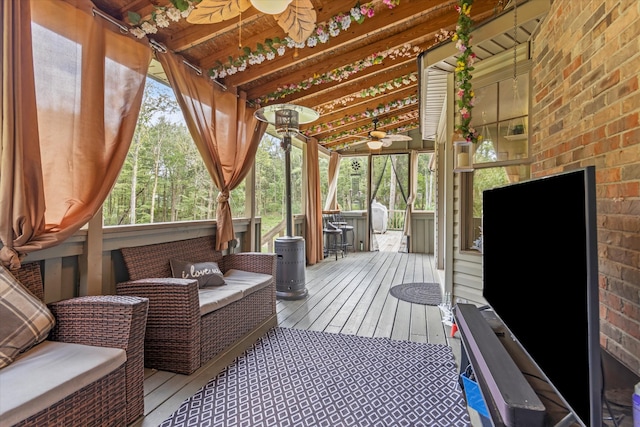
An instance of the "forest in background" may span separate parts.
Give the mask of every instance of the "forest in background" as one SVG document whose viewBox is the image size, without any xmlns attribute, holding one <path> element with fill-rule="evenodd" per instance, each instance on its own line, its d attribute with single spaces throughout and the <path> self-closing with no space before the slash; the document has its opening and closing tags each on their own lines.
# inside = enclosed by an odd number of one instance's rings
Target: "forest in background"
<svg viewBox="0 0 640 427">
<path fill-rule="evenodd" d="M 171 89 L 164 84 L 148 79 L 136 129 L 128 155 L 115 185 L 103 206 L 104 226 L 215 219 L 218 192 L 189 133 Z M 278 138 L 265 134 L 256 154 L 256 215 L 261 217 L 263 235 L 285 218 L 285 155 Z M 375 199 L 391 209 L 405 211 L 408 192 L 408 155 L 373 156 Z M 344 210 L 367 210 L 367 171 L 369 157 L 343 157 L 341 161 L 337 194 L 339 206 Z M 420 154 L 416 208 L 420 210 L 434 210 L 433 174 L 430 165 L 431 154 Z M 301 214 L 303 203 L 302 150 L 294 145 L 291 152 L 292 214 Z M 230 201 L 233 217 L 245 217 L 245 182 L 231 192 Z M 320 156 L 320 172 L 323 203 L 328 189 L 328 157 Z"/>
</svg>

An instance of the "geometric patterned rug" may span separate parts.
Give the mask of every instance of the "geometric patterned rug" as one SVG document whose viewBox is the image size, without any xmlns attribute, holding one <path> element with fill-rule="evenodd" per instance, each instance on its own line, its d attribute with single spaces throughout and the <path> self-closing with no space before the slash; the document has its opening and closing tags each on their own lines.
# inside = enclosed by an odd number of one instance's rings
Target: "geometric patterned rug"
<svg viewBox="0 0 640 427">
<path fill-rule="evenodd" d="M 426 426 L 467 427 L 471 425 L 463 395 L 458 383 L 456 364 L 450 346 L 431 344 L 279 327 L 275 327 L 189 399 L 185 400 L 173 414 L 160 424 L 161 427 L 214 426 L 232 427 L 237 426 L 256 427 L 279 426 L 341 426 Z"/>
<path fill-rule="evenodd" d="M 440 285 L 438 283 L 424 282 L 420 282 L 418 283 L 407 283 L 394 286 L 390 288 L 390 294 L 398 299 L 412 303 L 427 305 L 432 305 L 436 306 L 442 303 L 442 298 Z"/>
</svg>

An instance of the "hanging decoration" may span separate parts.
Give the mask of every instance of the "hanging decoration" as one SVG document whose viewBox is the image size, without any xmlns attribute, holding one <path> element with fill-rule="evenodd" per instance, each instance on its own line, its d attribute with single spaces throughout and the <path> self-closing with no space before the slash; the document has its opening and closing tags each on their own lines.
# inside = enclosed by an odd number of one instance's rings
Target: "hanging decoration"
<svg viewBox="0 0 640 427">
<path fill-rule="evenodd" d="M 404 86 L 413 85 L 418 80 L 417 71 L 409 74 L 378 84 L 362 90 L 358 93 L 352 94 L 330 101 L 315 108 L 321 115 L 332 111 L 336 108 L 345 106 L 357 99 L 361 99 L 369 97 L 373 97 L 378 95 Z"/>
<path fill-rule="evenodd" d="M 480 138 L 476 129 L 470 125 L 472 118 L 472 111 L 475 100 L 475 95 L 471 83 L 473 67 L 476 57 L 472 50 L 471 43 L 471 33 L 473 22 L 470 16 L 473 0 L 460 0 L 456 8 L 459 15 L 455 33 L 451 39 L 456 42 L 456 47 L 459 52 L 455 70 L 456 84 L 456 102 L 458 109 L 460 122 L 456 124 L 455 128 L 462 136 L 465 140 L 476 144 Z"/>
<path fill-rule="evenodd" d="M 386 117 L 379 120 L 379 124 L 383 126 L 390 126 L 394 125 L 394 133 L 405 133 L 411 130 L 418 128 L 419 124 L 419 113 L 415 111 L 395 116 Z M 318 142 L 322 145 L 346 138 L 355 138 L 360 136 L 360 134 L 367 133 L 374 128 L 372 125 L 368 124 L 350 130 L 336 133 L 320 140 Z M 349 145 L 354 141 L 346 141 L 330 148 L 334 149 L 340 149 Z"/>
<path fill-rule="evenodd" d="M 394 111 L 392 110 L 400 109 L 406 106 L 416 104 L 418 101 L 418 94 L 413 94 L 401 99 L 393 100 L 386 104 L 381 104 L 374 109 L 368 109 L 365 111 L 358 114 L 351 114 L 340 119 L 329 122 L 325 122 L 317 125 L 314 125 L 305 130 L 305 135 L 309 136 L 313 134 L 330 130 L 337 127 L 363 119 L 372 118 L 387 113 Z M 314 109 L 320 114 L 323 114 L 319 108 Z"/>
<path fill-rule="evenodd" d="M 335 82 L 339 82 L 347 79 L 352 75 L 372 66 L 382 64 L 384 59 L 388 58 L 392 60 L 397 58 L 416 57 L 422 50 L 418 47 L 407 44 L 399 48 L 395 48 L 371 54 L 365 58 L 355 63 L 349 64 L 320 75 L 317 74 L 298 83 L 293 83 L 277 88 L 277 90 L 262 97 L 251 100 L 253 104 L 265 104 L 272 101 L 284 98 L 288 95 L 302 91 L 324 83 Z"/>
<path fill-rule="evenodd" d="M 327 43 L 342 32 L 348 30 L 352 22 L 361 24 L 367 19 L 373 18 L 376 14 L 372 2 L 361 5 L 358 1 L 351 9 L 331 17 L 328 21 L 317 24 L 309 36 L 298 43 L 288 36 L 282 39 L 278 37 L 268 38 L 262 43 L 258 43 L 255 49 L 246 46 L 242 48 L 243 54 L 235 58 L 231 57 L 227 63 L 218 63 L 207 72 L 212 79 L 221 78 L 244 71 L 251 65 L 259 64 L 267 60 L 272 60 L 279 56 L 285 55 L 287 49 L 299 49 L 307 47 L 313 47 L 320 43 Z M 170 22 L 177 22 L 188 17 L 201 1 L 183 0 L 170 0 L 171 6 L 156 6 L 148 19 L 143 19 L 138 13 L 128 12 L 128 19 L 132 26 L 131 33 L 141 39 L 148 34 L 156 34 L 159 28 L 169 27 Z M 384 0 L 389 10 L 400 5 L 400 0 Z"/>
</svg>

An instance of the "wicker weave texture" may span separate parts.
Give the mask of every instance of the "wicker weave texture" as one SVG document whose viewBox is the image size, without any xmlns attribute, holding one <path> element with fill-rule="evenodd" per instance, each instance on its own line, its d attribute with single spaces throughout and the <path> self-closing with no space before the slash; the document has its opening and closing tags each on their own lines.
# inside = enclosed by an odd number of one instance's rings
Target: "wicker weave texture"
<svg viewBox="0 0 640 427">
<path fill-rule="evenodd" d="M 40 426 L 55 427 L 73 427 L 106 426 L 121 427 L 127 425 L 126 404 L 126 396 L 125 365 L 107 375 L 59 401 L 42 411 L 14 425 L 14 427 Z"/>
<path fill-rule="evenodd" d="M 49 335 L 49 340 L 104 347 L 121 348 L 127 352 L 127 361 L 120 370 L 106 376 L 29 419 L 27 425 L 122 425 L 129 424 L 144 414 L 144 337 L 146 329 L 146 321 L 149 302 L 144 298 L 124 296 L 105 295 L 73 298 L 48 304 L 57 322 Z M 44 296 L 43 286 L 39 263 L 25 263 L 20 270 L 11 271 L 21 283 L 36 295 Z M 49 418 L 54 421 L 45 422 Z"/>
<path fill-rule="evenodd" d="M 44 291 L 40 267 L 39 263 L 34 262 L 22 264 L 20 269 L 11 271 L 12 275 L 26 288 L 40 300 L 44 302 Z"/>
<path fill-rule="evenodd" d="M 275 295 L 276 253 L 244 253 L 224 255 L 215 249 L 214 237 L 198 237 L 192 239 L 120 249 L 130 281 L 117 284 L 117 294 L 141 296 L 150 299 L 145 342 L 145 367 L 152 368 L 189 375 L 221 351 L 228 347 L 275 314 Z M 268 274 L 273 277 L 272 282 L 262 290 L 234 302 L 201 318 L 200 312 L 197 281 L 172 278 L 170 264 L 171 258 L 194 262 L 216 261 L 223 272 L 233 269 Z"/>
<path fill-rule="evenodd" d="M 215 250 L 215 240 L 210 235 L 191 239 L 134 247 L 122 248 L 121 253 L 129 275 L 129 280 L 135 280 L 149 278 L 164 278 L 172 276 L 169 260 L 174 259 L 196 262 L 214 261 L 219 263 L 222 270 L 225 271 L 222 264 L 222 253 Z"/>
<path fill-rule="evenodd" d="M 204 363 L 214 357 L 253 330 L 275 313 L 275 282 L 268 286 L 218 310 L 212 312 L 202 317 L 202 339 L 201 343 L 202 351 L 201 362 Z"/>
<path fill-rule="evenodd" d="M 225 272 L 231 269 L 235 269 L 239 270 L 272 275 L 272 277 L 276 278 L 277 256 L 275 253 L 263 253 L 247 252 L 245 253 L 229 254 L 224 257 L 224 270 Z"/>
<path fill-rule="evenodd" d="M 117 284 L 117 293 L 125 295 L 135 295 L 149 298 L 149 312 L 147 320 L 147 328 L 145 336 L 145 347 L 144 362 L 146 367 L 186 374 L 190 374 L 200 366 L 201 350 L 199 345 L 201 338 L 199 298 L 197 281 L 193 280 L 166 278 L 145 279 Z"/>
</svg>

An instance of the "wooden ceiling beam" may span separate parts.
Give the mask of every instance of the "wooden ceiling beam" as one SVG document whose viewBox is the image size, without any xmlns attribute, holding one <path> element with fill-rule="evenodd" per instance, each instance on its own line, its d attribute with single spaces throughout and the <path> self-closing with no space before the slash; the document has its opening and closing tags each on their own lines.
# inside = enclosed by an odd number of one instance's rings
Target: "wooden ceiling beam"
<svg viewBox="0 0 640 427">
<path fill-rule="evenodd" d="M 365 102 L 335 111 L 329 114 L 321 114 L 322 122 L 332 124 L 332 129 L 337 130 L 339 126 L 343 127 L 352 125 L 352 123 L 356 123 L 361 120 L 366 121 L 370 121 L 371 117 L 362 117 L 367 111 L 371 112 L 382 106 L 399 101 L 401 101 L 408 97 L 417 93 L 417 86 L 405 88 L 399 91 L 388 93 L 380 97 L 370 99 Z M 321 131 L 316 131 L 309 133 L 308 130 L 319 126 L 312 123 L 301 126 L 300 129 L 308 135 L 317 135 Z M 335 123 L 351 117 L 356 117 L 341 125 Z M 398 110 L 397 106 L 393 111 Z"/>
<path fill-rule="evenodd" d="M 443 6 L 443 1 L 433 0 L 402 0 L 401 5 L 391 11 L 380 1 L 375 1 L 376 16 L 371 19 L 365 19 L 362 24 L 352 23 L 350 27 L 331 39 L 329 43 L 319 44 L 312 48 L 306 47 L 298 50 L 298 57 L 293 59 L 292 54 L 282 56 L 263 63 L 251 66 L 250 76 L 247 80 L 241 76 L 248 76 L 247 72 L 236 74 L 225 79 L 225 84 L 233 86 L 240 86 L 246 84 L 257 76 L 265 76 L 269 74 L 277 73 L 297 63 L 302 67 L 307 68 L 306 63 L 324 55 L 351 49 L 349 46 L 360 43 L 366 45 L 369 39 L 384 38 L 391 34 L 399 32 L 404 28 L 399 24 L 414 21 L 416 26 L 418 22 L 426 22 L 432 13 L 441 9 L 449 9 L 455 13 L 453 6 L 456 0 L 447 0 Z M 272 34 L 259 33 L 245 39 L 244 45 L 255 48 L 259 43 L 264 43 L 265 38 L 283 38 L 287 35 L 277 26 Z M 336 4 L 328 13 L 323 10 L 322 15 L 318 15 L 318 22 L 325 22 L 338 13 L 348 12 L 350 7 L 346 8 L 344 2 L 331 2 Z M 236 46 L 225 46 L 216 52 L 216 58 L 238 57 L 238 51 Z M 204 60 L 199 64 L 207 69 L 216 65 L 215 61 Z"/>
<path fill-rule="evenodd" d="M 354 121 L 341 126 L 336 126 L 331 129 L 326 129 L 319 133 L 311 134 L 319 140 L 323 140 L 332 135 L 338 133 L 346 132 L 350 133 L 354 136 L 362 135 L 366 137 L 369 131 L 373 129 L 373 121 L 374 117 L 361 117 Z M 398 116 L 402 116 L 415 110 L 415 105 L 407 105 L 377 116 L 378 119 L 382 121 L 385 117 Z M 390 131 L 398 127 L 395 122 L 394 124 L 384 125 L 378 124 L 377 129 L 381 130 Z M 353 133 L 352 130 L 361 128 L 365 128 L 365 130 L 361 132 L 357 132 Z"/>
<path fill-rule="evenodd" d="M 355 96 L 364 90 L 368 90 L 377 86 L 391 82 L 395 79 L 407 76 L 417 71 L 417 67 L 414 61 L 407 61 L 393 67 L 389 67 L 381 69 L 370 70 L 370 73 L 361 75 L 317 90 L 310 90 L 293 94 L 283 98 L 278 102 L 294 102 L 301 105 L 308 106 L 312 108 L 329 103 L 346 96 Z"/>
</svg>

